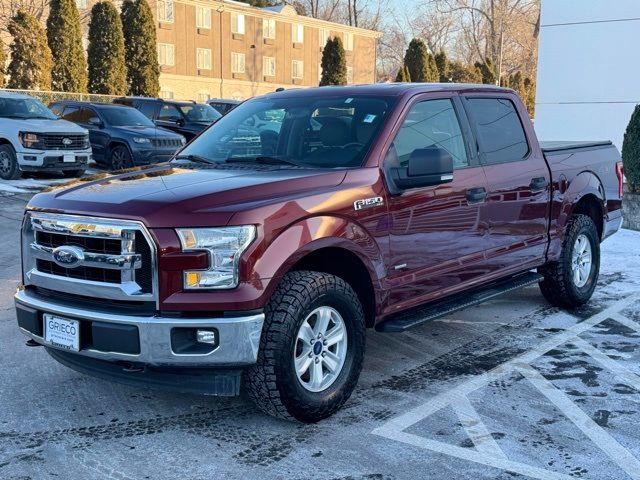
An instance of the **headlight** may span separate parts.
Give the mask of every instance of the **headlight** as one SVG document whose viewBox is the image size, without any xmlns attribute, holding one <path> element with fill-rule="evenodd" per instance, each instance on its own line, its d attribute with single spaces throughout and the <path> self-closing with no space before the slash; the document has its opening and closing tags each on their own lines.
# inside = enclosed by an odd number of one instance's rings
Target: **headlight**
<svg viewBox="0 0 640 480">
<path fill-rule="evenodd" d="M 186 142 L 186 138 L 185 137 L 181 137 L 180 141 L 182 145 L 184 145 L 188 142 Z"/>
<path fill-rule="evenodd" d="M 256 226 L 237 226 L 232 227 L 185 229 L 177 229 L 176 231 L 179 236 L 183 251 L 205 250 L 209 252 L 209 268 L 205 270 L 198 270 L 184 271 L 183 282 L 184 288 L 189 290 L 202 289 L 228 289 L 237 287 L 239 282 L 239 261 L 242 254 L 256 237 Z"/>
<path fill-rule="evenodd" d="M 136 143 L 142 144 L 146 144 L 150 143 L 150 140 L 148 138 L 140 137 L 133 137 L 133 141 Z"/>
<path fill-rule="evenodd" d="M 43 139 L 40 135 L 36 133 L 26 132 L 19 132 L 19 140 L 22 145 L 26 148 L 41 148 L 41 144 Z"/>
</svg>

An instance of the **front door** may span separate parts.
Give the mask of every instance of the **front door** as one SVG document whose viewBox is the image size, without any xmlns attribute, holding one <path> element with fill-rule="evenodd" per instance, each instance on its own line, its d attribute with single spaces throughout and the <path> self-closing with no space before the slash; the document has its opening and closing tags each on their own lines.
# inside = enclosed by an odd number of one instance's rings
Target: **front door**
<svg viewBox="0 0 640 480">
<path fill-rule="evenodd" d="M 512 94 L 487 95 L 465 96 L 464 105 L 478 141 L 480 161 L 485 171 L 489 189 L 487 199 L 491 248 L 487 253 L 487 261 L 492 271 L 505 275 L 537 266 L 544 259 L 547 243 L 550 197 L 550 173 L 545 160 L 539 148 L 530 142 L 535 142 L 535 136 L 525 110 Z"/>
<path fill-rule="evenodd" d="M 391 264 L 387 270 L 391 289 L 389 313 L 449 294 L 478 279 L 485 273 L 484 254 L 488 244 L 487 214 L 485 200 L 487 185 L 483 170 L 466 141 L 468 137 L 468 127 L 458 99 L 446 97 L 433 99 L 433 93 L 428 100 L 417 99 L 409 109 L 386 155 L 385 168 L 395 165 L 405 166 L 413 150 L 436 146 L 445 149 L 452 155 L 454 162 L 453 182 L 408 190 L 389 197 Z"/>
</svg>

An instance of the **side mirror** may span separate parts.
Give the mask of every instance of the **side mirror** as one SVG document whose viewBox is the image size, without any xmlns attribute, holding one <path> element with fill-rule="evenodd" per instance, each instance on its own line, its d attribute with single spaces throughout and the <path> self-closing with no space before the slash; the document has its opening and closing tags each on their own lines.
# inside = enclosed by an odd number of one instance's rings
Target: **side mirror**
<svg viewBox="0 0 640 480">
<path fill-rule="evenodd" d="M 437 185 L 453 181 L 453 159 L 450 153 L 439 147 L 428 147 L 414 150 L 410 155 L 407 167 L 394 167 L 390 169 L 391 177 L 392 181 L 398 188 L 403 190 Z"/>
</svg>

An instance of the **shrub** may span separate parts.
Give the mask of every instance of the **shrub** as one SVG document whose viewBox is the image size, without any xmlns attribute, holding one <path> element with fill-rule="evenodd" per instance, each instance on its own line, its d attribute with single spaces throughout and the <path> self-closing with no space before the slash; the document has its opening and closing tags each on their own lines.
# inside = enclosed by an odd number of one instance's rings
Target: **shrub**
<svg viewBox="0 0 640 480">
<path fill-rule="evenodd" d="M 629 189 L 633 192 L 640 192 L 640 105 L 637 105 L 635 108 L 625 132 L 622 149 L 622 157 L 624 164 L 624 171 Z"/>
<path fill-rule="evenodd" d="M 11 56 L 11 61 L 8 67 L 7 72 L 10 77 L 8 84 L 9 88 L 23 89 L 50 90 L 51 86 L 52 55 L 47 43 L 46 34 L 37 19 L 32 15 L 20 9 L 13 18 L 9 21 L 7 29 L 13 38 L 10 48 Z"/>
<path fill-rule="evenodd" d="M 74 0 L 50 0 L 50 10 L 47 22 L 47 34 L 48 44 L 53 57 L 52 80 L 52 88 L 57 91 L 74 92 L 86 92 L 88 87 L 87 64 L 83 45 L 79 14 Z"/>
<path fill-rule="evenodd" d="M 89 77 L 89 91 L 92 93 L 118 95 L 127 94 L 127 77 L 125 61 L 124 38 L 122 28 L 122 23 L 114 4 L 109 1 L 102 1 L 95 4 L 91 11 L 91 18 L 89 26 L 88 69 Z"/>
<path fill-rule="evenodd" d="M 324 48 L 321 62 L 322 72 L 322 76 L 320 82 L 320 86 L 331 85 L 347 85 L 346 60 L 346 54 L 343 46 L 342 41 L 339 37 L 335 37 L 328 40 Z"/>
<path fill-rule="evenodd" d="M 151 96 L 158 96 L 160 88 L 159 79 L 160 72 L 156 47 L 156 30 L 152 12 L 147 0 L 125 0 L 122 6 L 121 17 L 123 28 L 125 48 L 125 57 L 127 61 L 127 75 L 128 93 L 132 95 Z"/>
</svg>

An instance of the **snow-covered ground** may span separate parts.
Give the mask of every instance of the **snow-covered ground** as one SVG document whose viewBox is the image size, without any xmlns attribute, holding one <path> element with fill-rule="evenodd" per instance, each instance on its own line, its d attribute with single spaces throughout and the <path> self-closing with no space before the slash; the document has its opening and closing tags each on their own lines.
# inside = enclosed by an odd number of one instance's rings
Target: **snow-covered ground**
<svg viewBox="0 0 640 480">
<path fill-rule="evenodd" d="M 31 175 L 17 180 L 6 180 L 0 179 L 0 193 L 16 194 L 35 193 L 40 191 L 50 186 L 58 185 L 70 181 L 71 179 L 60 176 L 46 175 Z M 87 170 L 85 175 L 92 175 L 101 171 L 94 163 Z"/>
</svg>

